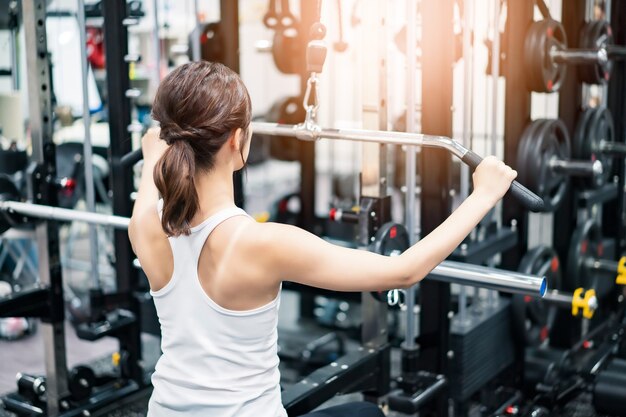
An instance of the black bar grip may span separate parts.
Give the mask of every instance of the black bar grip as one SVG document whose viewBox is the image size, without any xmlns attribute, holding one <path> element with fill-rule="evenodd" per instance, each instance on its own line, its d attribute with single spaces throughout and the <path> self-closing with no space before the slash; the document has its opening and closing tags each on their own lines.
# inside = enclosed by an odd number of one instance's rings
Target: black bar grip
<svg viewBox="0 0 626 417">
<path fill-rule="evenodd" d="M 528 210 L 535 212 L 540 212 L 544 210 L 544 203 L 542 199 L 531 191 L 516 181 L 513 181 L 509 190 L 515 198 L 523 204 Z M 474 170 L 482 162 L 483 158 L 469 149 L 466 154 L 460 159 Z"/>
<path fill-rule="evenodd" d="M 123 156 L 120 160 L 121 165 L 125 167 L 132 166 L 136 164 L 138 162 L 143 159 L 143 155 L 142 150 L 141 148 L 134 151 L 132 151 Z"/>
</svg>

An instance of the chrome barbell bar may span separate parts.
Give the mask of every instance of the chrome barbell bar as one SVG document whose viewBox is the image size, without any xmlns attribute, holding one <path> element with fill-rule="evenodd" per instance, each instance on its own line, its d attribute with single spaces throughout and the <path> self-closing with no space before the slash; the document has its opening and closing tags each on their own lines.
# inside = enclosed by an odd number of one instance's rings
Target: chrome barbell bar
<svg viewBox="0 0 626 417">
<path fill-rule="evenodd" d="M 543 296 L 547 288 L 546 277 L 525 274 L 458 262 L 444 261 L 433 270 L 429 276 L 432 279 L 440 281 L 499 290 L 504 292 L 526 294 L 537 296 Z M 109 226 L 118 229 L 127 229 L 131 219 L 124 217 L 97 213 L 12 201 L 0 201 L 0 210 L 13 214 L 18 214 L 27 217 L 60 221 L 76 221 L 105 226 Z"/>
<path fill-rule="evenodd" d="M 130 219 L 125 217 L 62 208 L 14 201 L 0 201 L 0 210 L 5 211 L 10 214 L 17 214 L 29 217 L 62 221 L 78 221 L 96 225 L 109 226 L 119 229 L 127 229 L 129 224 Z"/>
</svg>

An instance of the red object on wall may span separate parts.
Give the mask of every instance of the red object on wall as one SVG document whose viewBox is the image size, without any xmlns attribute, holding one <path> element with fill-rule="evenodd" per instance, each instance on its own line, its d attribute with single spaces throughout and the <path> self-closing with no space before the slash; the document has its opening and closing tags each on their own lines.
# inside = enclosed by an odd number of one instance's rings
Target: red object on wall
<svg viewBox="0 0 626 417">
<path fill-rule="evenodd" d="M 87 57 L 93 69 L 105 69 L 104 37 L 102 28 L 92 27 L 87 27 L 86 32 L 87 46 Z"/>
</svg>

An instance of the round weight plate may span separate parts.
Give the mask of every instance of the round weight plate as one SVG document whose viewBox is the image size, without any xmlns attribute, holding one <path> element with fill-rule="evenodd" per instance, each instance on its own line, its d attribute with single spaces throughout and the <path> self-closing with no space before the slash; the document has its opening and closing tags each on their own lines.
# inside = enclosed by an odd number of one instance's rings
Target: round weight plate
<svg viewBox="0 0 626 417">
<path fill-rule="evenodd" d="M 609 293 L 614 286 L 614 277 L 609 276 L 599 271 L 591 270 L 586 266 L 590 258 L 595 259 L 603 257 L 604 253 L 601 230 L 600 226 L 593 220 L 588 220 L 574 231 L 569 248 L 566 273 L 564 283 L 565 288 L 572 290 L 581 287 L 586 290 L 590 289 L 594 289 L 599 296 Z"/>
<path fill-rule="evenodd" d="M 272 53 L 275 65 L 279 71 L 285 74 L 294 74 L 298 73 L 302 66 L 301 61 L 298 57 L 301 56 L 302 48 L 301 38 L 295 26 L 277 28 L 274 35 L 272 49 Z"/>
<path fill-rule="evenodd" d="M 590 153 L 586 150 L 589 141 L 588 128 L 590 121 L 593 117 L 596 110 L 595 108 L 587 108 L 579 115 L 572 142 L 572 155 L 574 159 L 583 160 L 591 159 Z M 576 183 L 581 183 L 587 189 L 590 181 L 586 178 L 576 179 Z"/>
<path fill-rule="evenodd" d="M 527 156 L 532 154 L 533 150 L 537 145 L 538 131 L 543 127 L 543 119 L 538 119 L 540 120 L 533 121 L 524 131 L 518 147 L 518 164 L 517 166 L 518 174 L 523 180 L 526 185 L 535 191 L 538 187 L 537 173 L 532 170 L 533 169 L 530 163 L 530 158 Z"/>
<path fill-rule="evenodd" d="M 566 128 L 559 119 L 539 119 L 532 122 L 523 133 L 518 150 L 518 169 L 523 171 L 523 177 L 528 187 L 543 199 L 546 211 L 553 211 L 558 208 L 568 187 L 569 177 L 550 168 L 550 159 L 569 160 L 571 156 L 570 141 Z"/>
<path fill-rule="evenodd" d="M 603 168 L 603 174 L 595 177 L 595 182 L 592 178 L 587 181 L 595 187 L 600 187 L 608 182 L 612 173 L 612 168 L 613 158 L 609 155 L 603 154 L 600 149 L 601 142 L 614 142 L 614 128 L 612 116 L 609 110 L 603 107 L 598 107 L 593 114 L 587 126 L 584 153 L 586 160 L 600 160 Z"/>
<path fill-rule="evenodd" d="M 528 169 L 527 163 L 528 161 L 529 147 L 535 143 L 536 131 L 540 124 L 538 121 L 534 121 L 526 127 L 520 139 L 518 146 L 518 157 L 517 161 L 518 181 L 523 184 L 524 184 L 532 190 L 537 188 L 531 184 L 533 175 Z"/>
<path fill-rule="evenodd" d="M 400 254 L 410 247 L 409 235 L 405 227 L 399 223 L 387 222 L 376 232 L 374 241 L 370 246 L 370 251 L 387 256 L 396 256 Z M 378 301 L 388 303 L 388 291 L 379 291 L 375 292 L 371 292 L 372 296 Z"/>
<path fill-rule="evenodd" d="M 282 98 L 275 102 L 267 114 L 265 119 L 269 122 L 274 122 L 282 124 L 296 124 L 305 120 L 306 113 L 302 105 L 302 98 L 294 96 Z M 301 147 L 299 142 L 290 137 L 282 136 L 268 136 L 270 138 L 270 157 L 284 161 L 294 161 L 299 159 L 300 151 Z"/>
<path fill-rule="evenodd" d="M 550 51 L 554 48 L 559 49 L 563 49 L 567 48 L 567 40 L 565 31 L 562 25 L 557 21 L 550 19 L 546 19 L 538 21 L 532 23 L 527 33 L 524 46 L 524 59 L 527 77 L 527 86 L 531 91 L 542 92 L 550 92 L 557 91 L 560 87 L 566 74 L 566 65 L 554 62 L 550 56 Z"/>
<path fill-rule="evenodd" d="M 518 342 L 525 346 L 538 346 L 545 342 L 548 338 L 554 322 L 557 308 L 554 304 L 550 304 L 541 299 L 525 295 L 514 294 L 512 298 L 512 317 L 514 334 Z M 551 289 L 561 289 L 561 270 L 558 256 L 553 249 L 545 246 L 540 246 L 528 252 L 523 258 L 518 269 L 520 273 L 545 276 Z"/>
<path fill-rule="evenodd" d="M 372 244 L 370 250 L 376 253 L 387 256 L 392 256 L 400 254 L 410 247 L 408 232 L 404 226 L 397 223 L 390 222 L 383 225 L 376 233 L 374 242 Z"/>
<path fill-rule="evenodd" d="M 90 368 L 86 366 L 76 366 L 69 372 L 68 379 L 68 388 L 72 397 L 76 400 L 82 400 L 90 396 L 93 388 L 96 382 L 96 377 L 94 371 Z"/>
<path fill-rule="evenodd" d="M 603 48 L 613 44 L 612 30 L 608 22 L 601 20 L 594 20 L 586 24 L 581 33 L 579 41 L 580 48 L 590 49 Z M 579 76 L 581 81 L 590 84 L 601 84 L 605 83 L 609 80 L 612 67 L 612 62 L 608 60 L 603 63 L 597 63 L 585 65 L 581 65 L 579 69 Z"/>
</svg>

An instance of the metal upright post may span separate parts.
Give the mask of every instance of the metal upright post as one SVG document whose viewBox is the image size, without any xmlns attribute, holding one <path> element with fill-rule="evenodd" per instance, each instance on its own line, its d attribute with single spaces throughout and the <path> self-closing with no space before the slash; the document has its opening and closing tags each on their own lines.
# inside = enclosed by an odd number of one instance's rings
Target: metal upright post
<svg viewBox="0 0 626 417">
<path fill-rule="evenodd" d="M 416 56 L 413 47 L 416 43 L 417 9 L 416 0 L 407 0 L 406 5 L 407 20 L 406 27 L 406 58 L 407 62 L 406 83 L 406 132 L 415 132 L 415 101 Z M 416 212 L 416 158 L 417 150 L 416 146 L 406 146 L 406 155 L 405 173 L 406 181 L 405 208 L 405 222 L 409 235 L 409 242 L 412 246 L 417 241 Z M 405 303 L 407 312 L 406 333 L 403 349 L 410 351 L 417 351 L 416 339 L 415 296 L 415 288 L 411 287 L 406 293 Z"/>
<path fill-rule="evenodd" d="M 422 132 L 428 134 L 452 136 L 452 99 L 454 51 L 453 14 L 454 1 L 450 0 L 426 1 L 421 3 L 423 19 L 422 42 L 422 93 L 425 98 L 422 102 Z M 449 284 L 426 280 L 421 283 L 420 290 L 420 369 L 439 374 L 447 375 L 448 361 L 450 320 L 448 314 L 450 310 L 450 288 Z M 437 149 L 422 149 L 421 166 L 422 187 L 421 202 L 421 231 L 423 235 L 430 233 L 449 215 L 452 204 L 450 193 L 451 183 L 451 160 L 447 153 Z M 427 406 L 427 415 L 435 415 L 443 417 L 448 415 L 448 404 L 445 396 L 441 396 L 431 405 Z"/>
<path fill-rule="evenodd" d="M 375 6 L 363 9 L 362 25 L 363 29 L 363 45 L 367 45 L 367 53 L 363 55 L 363 127 L 367 129 L 374 129 L 387 130 L 386 81 L 385 24 L 385 2 L 377 2 Z M 362 151 L 361 186 L 361 197 L 370 197 L 381 198 L 386 195 L 386 147 L 378 144 L 363 144 Z M 367 346 L 379 346 L 387 341 L 386 327 L 387 321 L 385 304 L 375 301 L 368 293 L 364 293 L 362 298 L 363 310 L 363 316 L 362 343 Z M 361 245 L 369 245 L 369 235 L 360 232 Z"/>
<path fill-rule="evenodd" d="M 300 142 L 298 146 L 299 161 L 301 166 L 300 195 L 300 202 L 301 206 L 298 221 L 299 226 L 311 232 L 315 232 L 317 222 L 315 212 L 316 179 L 315 160 L 316 150 L 315 143 Z M 306 62 L 305 52 L 309 41 L 309 36 L 311 25 L 319 19 L 318 12 L 318 1 L 300 0 L 300 10 L 299 41 L 303 44 L 298 48 L 299 56 L 294 56 L 290 58 L 297 62 Z M 306 65 L 302 65 L 300 77 L 300 90 L 303 95 L 306 90 L 307 82 L 309 74 L 306 70 Z"/>
<path fill-rule="evenodd" d="M 530 120 L 531 95 L 528 89 L 526 79 L 528 75 L 524 69 L 524 46 L 527 30 L 533 19 L 534 3 L 524 0 L 512 0 L 507 3 L 507 42 L 503 49 L 506 59 L 503 63 L 503 73 L 506 79 L 505 95 L 504 160 L 512 169 L 517 169 L 517 154 L 518 144 L 523 132 Z M 502 262 L 504 267 L 515 270 L 526 250 L 528 235 L 527 229 L 528 219 L 528 213 L 520 204 L 509 196 L 505 196 L 503 200 L 502 213 L 503 224 L 508 225 L 515 220 L 519 234 L 518 245 L 503 254 Z"/>
<path fill-rule="evenodd" d="M 369 7 L 363 8 L 362 23 L 362 44 L 368 50 L 363 50 L 362 61 L 363 82 L 362 105 L 363 127 L 367 129 L 387 130 L 387 84 L 386 17 L 387 13 L 386 2 L 377 2 Z M 369 197 L 382 198 L 387 195 L 387 154 L 385 145 L 375 144 L 363 144 L 362 149 L 361 184 L 361 199 Z M 361 336 L 363 345 L 368 348 L 379 348 L 388 343 L 387 305 L 377 301 L 368 293 L 362 293 L 362 318 L 363 322 Z M 380 385 L 378 395 L 386 393 L 389 389 L 389 371 L 386 375 L 381 375 L 379 379 Z M 370 244 L 368 235 L 361 219 L 359 223 L 360 227 L 359 233 L 360 245 L 364 246 Z M 382 217 L 382 212 L 377 214 Z"/>
<path fill-rule="evenodd" d="M 9 19 L 10 41 L 11 63 L 11 71 L 12 87 L 14 91 L 18 91 L 20 87 L 19 72 L 19 62 L 17 42 L 18 42 L 18 30 L 19 26 L 18 15 L 18 2 L 9 3 L 9 12 L 10 16 Z"/>
<path fill-rule="evenodd" d="M 26 0 L 22 2 L 28 73 L 30 125 L 32 149 L 30 173 L 32 181 L 30 192 L 31 201 L 40 204 L 57 205 L 57 191 L 51 179 L 56 176 L 56 163 L 55 148 L 52 137 L 51 79 L 46 32 L 46 0 Z M 43 335 L 46 373 L 46 388 L 47 416 L 57 416 L 60 412 L 59 400 L 68 395 L 66 353 L 64 327 L 64 309 L 63 290 L 59 248 L 59 234 L 57 222 L 52 221 L 42 221 L 37 224 L 36 231 L 38 250 L 40 283 L 49 287 L 49 315 L 42 319 L 41 331 Z"/>
<path fill-rule="evenodd" d="M 114 215 L 130 217 L 132 209 L 130 194 L 134 190 L 132 176 L 119 160 L 131 150 L 131 140 L 128 128 L 131 122 L 130 101 L 125 92 L 130 88 L 128 63 L 123 58 L 128 52 L 127 28 L 125 22 L 127 7 L 125 0 L 110 0 L 102 3 L 104 19 L 105 50 L 106 54 L 110 141 L 109 158 L 111 165 L 111 189 L 114 190 L 112 202 Z M 136 321 L 123 332 L 117 335 L 120 343 L 120 350 L 126 353 L 125 361 L 127 365 L 122 367 L 123 376 L 134 380 L 143 386 L 143 372 L 139 365 L 141 359 L 140 316 L 140 305 L 134 294 L 138 286 L 138 274 L 133 265 L 134 257 L 126 231 L 116 230 L 114 234 L 116 279 L 118 291 L 127 295 L 129 308 L 136 317 Z"/>
<path fill-rule="evenodd" d="M 88 82 L 88 71 L 89 67 L 86 46 L 87 42 L 86 37 L 85 7 L 84 0 L 78 0 L 78 19 L 80 36 L 81 66 L 82 95 L 83 103 L 83 116 L 84 132 L 83 155 L 85 179 L 85 198 L 88 212 L 95 213 L 96 209 L 95 204 L 95 190 L 93 174 L 93 159 L 91 137 L 91 122 L 89 105 Z M 89 225 L 89 242 L 91 261 L 91 266 L 92 284 L 95 289 L 100 289 L 99 268 L 98 232 L 96 225 Z"/>
<path fill-rule="evenodd" d="M 575 190 L 570 187 L 557 213 L 554 217 L 553 244 L 562 262 L 567 262 L 571 238 L 577 225 L 577 215 Z M 579 81 L 577 66 L 569 66 L 559 92 L 559 117 L 567 127 L 568 132 L 573 135 L 582 105 L 582 85 Z M 580 321 L 560 309 L 556 314 L 550 337 L 550 345 L 557 347 L 568 348 L 573 343 L 579 340 L 581 333 Z M 586 14 L 586 0 L 570 0 L 563 3 L 562 16 L 562 22 L 568 36 L 568 42 L 573 48 L 578 46 L 578 34 L 584 23 Z M 574 291 L 577 287 L 569 279 L 563 279 L 563 290 Z"/>
<path fill-rule="evenodd" d="M 154 81 L 156 87 L 160 83 L 161 77 L 161 62 L 162 60 L 161 53 L 160 30 L 158 12 L 158 0 L 153 0 L 152 5 L 153 3 L 154 25 L 153 31 L 154 43 L 155 64 Z"/>
<path fill-rule="evenodd" d="M 469 148 L 472 136 L 473 100 L 472 90 L 473 92 L 473 52 L 471 40 L 472 34 L 473 1 L 469 0 L 465 0 L 463 4 L 463 73 L 463 116 L 462 141 L 463 145 Z M 469 166 L 462 164 L 460 174 L 460 201 L 465 200 L 469 194 L 469 185 L 470 177 Z M 458 311 L 460 320 L 463 324 L 467 323 L 467 287 L 461 286 L 458 298 Z"/>
<path fill-rule="evenodd" d="M 320 233 L 316 229 L 315 201 L 316 191 L 316 174 L 315 163 L 316 147 L 314 142 L 301 142 L 297 145 L 300 168 L 300 210 L 297 223 L 299 227 L 314 233 Z M 309 41 L 309 34 L 311 25 L 318 20 L 317 1 L 300 0 L 300 9 L 299 38 L 297 42 L 301 43 L 298 55 L 290 58 L 297 62 L 306 62 L 306 56 L 305 52 Z M 314 319 L 315 298 L 312 294 L 300 293 L 300 317 Z M 306 65 L 302 65 L 300 76 L 300 93 L 302 98 L 306 90 L 308 75 L 306 71 Z"/>
<path fill-rule="evenodd" d="M 198 0 L 193 0 L 194 20 L 194 28 L 192 34 L 192 57 L 193 61 L 199 61 L 201 58 L 200 35 L 200 24 L 199 13 Z"/>
</svg>

